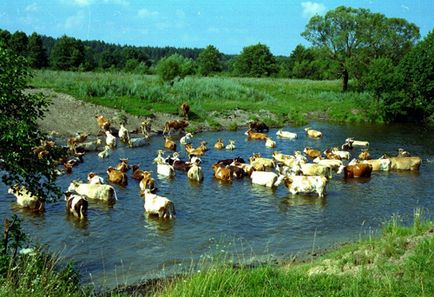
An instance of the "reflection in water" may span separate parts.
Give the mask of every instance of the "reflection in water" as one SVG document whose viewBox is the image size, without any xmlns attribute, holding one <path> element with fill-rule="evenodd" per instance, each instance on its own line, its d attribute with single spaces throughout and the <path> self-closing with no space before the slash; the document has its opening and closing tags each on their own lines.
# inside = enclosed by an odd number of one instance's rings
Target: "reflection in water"
<svg viewBox="0 0 434 297">
<path fill-rule="evenodd" d="M 87 154 L 84 162 L 75 168 L 72 174 L 59 177 L 58 184 L 64 192 L 73 179 L 86 180 L 87 174 L 92 171 L 106 178 L 106 167 L 116 165 L 120 158 L 128 158 L 130 164 L 140 164 L 142 170 L 152 171 L 160 194 L 173 201 L 177 213 L 176 220 L 161 220 L 157 218 L 148 218 L 144 213 L 143 199 L 139 194 L 138 182 L 130 179 L 127 188 L 121 188 L 114 185 L 119 200 L 112 208 L 101 202 L 89 201 L 88 220 L 82 222 L 66 215 L 64 200 L 47 204 L 45 214 L 36 214 L 16 208 L 12 202 L 14 197 L 7 195 L 7 187 L 0 183 L 0 218 L 9 217 L 16 212 L 23 220 L 23 229 L 54 251 L 63 250 L 62 258 L 76 262 L 85 283 L 92 281 L 99 285 L 114 286 L 120 281 L 127 282 L 174 273 L 179 269 L 191 267 L 191 263 L 199 263 L 203 256 L 212 260 L 219 255 L 235 255 L 236 260 L 244 262 L 252 258 L 285 257 L 312 248 L 312 242 L 315 235 L 315 246 L 324 247 L 338 242 L 356 239 L 367 230 L 375 230 L 394 213 L 411 217 L 416 206 L 432 212 L 434 208 L 434 188 L 432 184 L 434 173 L 434 163 L 424 162 L 433 159 L 434 149 L 433 131 L 418 129 L 419 133 L 415 134 L 415 126 L 332 125 L 321 123 L 309 123 L 310 127 L 323 131 L 323 139 L 307 139 L 302 126 L 286 128 L 299 134 L 297 140 L 278 139 L 275 135 L 276 129 L 271 129 L 269 135 L 277 142 L 276 150 L 286 154 L 311 146 L 323 151 L 328 147 L 338 146 L 349 136 L 369 140 L 371 157 L 376 158 L 385 153 L 394 154 L 399 146 L 423 159 L 420 172 L 374 172 L 369 179 L 346 179 L 341 175 L 334 176 L 327 185 L 327 196 L 321 199 L 314 195 L 291 195 L 283 185 L 273 189 L 253 185 L 248 178 L 233 181 L 229 183 L 216 180 L 210 166 L 218 160 L 233 158 L 239 156 L 247 160 L 254 151 L 269 159 L 273 151 L 264 147 L 263 141 L 247 141 L 243 131 L 195 134 L 192 146 L 197 147 L 202 139 L 212 144 L 220 137 L 226 142 L 230 139 L 236 140 L 237 147 L 235 151 L 219 151 L 212 148 L 201 157 L 205 180 L 200 184 L 190 182 L 185 172 L 177 171 L 175 177 L 170 179 L 158 176 L 153 160 L 164 142 L 161 136 L 152 137 L 149 146 L 131 149 L 121 144 L 108 159 L 99 159 L 97 154 Z M 187 157 L 184 151 L 180 150 L 182 160 Z"/>
<path fill-rule="evenodd" d="M 65 218 L 73 227 L 84 230 L 88 230 L 89 225 L 89 221 L 87 218 L 81 219 L 80 219 L 69 213 L 65 213 Z"/>
</svg>

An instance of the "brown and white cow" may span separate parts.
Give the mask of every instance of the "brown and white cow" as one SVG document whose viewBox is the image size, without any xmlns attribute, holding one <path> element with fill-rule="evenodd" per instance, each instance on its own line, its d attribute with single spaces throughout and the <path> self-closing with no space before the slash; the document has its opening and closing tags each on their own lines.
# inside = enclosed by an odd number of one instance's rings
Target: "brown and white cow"
<svg viewBox="0 0 434 297">
<path fill-rule="evenodd" d="M 189 122 L 186 120 L 170 120 L 165 123 L 165 128 L 164 126 L 163 134 L 166 134 L 170 135 L 170 131 L 173 129 L 174 130 L 179 130 L 183 132 L 185 128 L 189 125 Z"/>
<path fill-rule="evenodd" d="M 323 176 L 286 176 L 283 180 L 285 185 L 288 189 L 290 193 L 294 195 L 300 193 L 317 193 L 319 197 L 324 197 L 326 190 L 326 186 L 328 182 L 327 178 Z"/>
<path fill-rule="evenodd" d="M 143 191 L 144 201 L 145 199 L 144 208 L 148 215 L 158 215 L 159 218 L 169 219 L 173 219 L 176 217 L 176 213 L 174 205 L 172 201 L 165 197 L 154 194 L 148 189 Z"/>
<path fill-rule="evenodd" d="M 127 176 L 125 173 L 110 166 L 107 170 L 108 178 L 109 182 L 111 182 L 119 185 L 123 187 L 127 186 L 128 182 Z"/>
<path fill-rule="evenodd" d="M 225 165 L 216 163 L 212 165 L 212 168 L 214 172 L 214 177 L 217 179 L 224 181 L 232 181 L 232 173 L 229 165 Z"/>
<path fill-rule="evenodd" d="M 24 187 L 15 186 L 8 189 L 8 194 L 12 194 L 16 197 L 16 201 L 17 203 L 20 207 L 29 209 L 35 212 L 44 212 L 45 210 L 45 205 L 44 201 L 35 195 L 33 194 Z"/>
<path fill-rule="evenodd" d="M 66 192 L 65 194 L 66 208 L 67 213 L 69 213 L 80 219 L 86 219 L 87 217 L 88 206 L 88 202 L 84 196 L 70 192 Z"/>
<path fill-rule="evenodd" d="M 164 147 L 170 150 L 176 151 L 176 143 L 170 138 L 172 137 L 165 137 L 165 142 Z"/>
<path fill-rule="evenodd" d="M 101 184 L 93 184 L 83 183 L 76 181 L 72 181 L 68 188 L 67 192 L 75 192 L 88 198 L 89 199 L 100 200 L 108 203 L 112 205 L 116 203 L 117 197 L 115 189 L 111 185 Z"/>
<path fill-rule="evenodd" d="M 96 115 L 95 117 L 98 125 L 102 131 L 106 131 L 109 130 L 110 126 L 110 121 L 102 115 Z"/>
</svg>

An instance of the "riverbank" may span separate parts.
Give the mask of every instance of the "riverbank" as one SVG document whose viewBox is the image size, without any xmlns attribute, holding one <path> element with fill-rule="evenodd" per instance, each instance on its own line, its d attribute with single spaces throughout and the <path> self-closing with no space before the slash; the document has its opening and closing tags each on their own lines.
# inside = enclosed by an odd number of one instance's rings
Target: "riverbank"
<svg viewBox="0 0 434 297">
<path fill-rule="evenodd" d="M 86 104 L 74 106 L 81 112 L 88 113 L 94 127 L 94 114 L 104 107 L 115 109 L 120 113 L 135 116 L 141 119 L 148 117 L 152 118 L 155 131 L 160 131 L 165 120 L 179 118 L 179 107 L 184 101 L 190 104 L 190 124 L 189 131 L 196 132 L 207 130 L 233 130 L 246 125 L 249 120 L 260 120 L 273 127 L 282 126 L 288 123 L 302 125 L 313 119 L 340 122 L 374 122 L 378 120 L 372 99 L 367 93 L 349 92 L 341 93 L 339 81 L 317 81 L 263 78 L 259 79 L 249 78 L 189 77 L 171 84 L 162 84 L 156 76 L 150 76 L 122 73 L 95 73 L 40 70 L 34 72 L 34 77 L 31 82 L 32 87 L 38 89 L 50 89 L 58 93 L 70 95 L 82 102 L 95 104 L 89 109 Z M 56 101 L 56 96 L 52 93 L 50 97 Z M 80 115 L 80 121 L 86 118 Z"/>
<path fill-rule="evenodd" d="M 433 221 L 421 221 L 421 210 L 415 210 L 413 226 L 403 228 L 399 223 L 399 216 L 393 216 L 391 220 L 384 225 L 381 236 L 343 245 L 318 257 L 313 257 L 283 265 L 262 264 L 252 268 L 250 265 L 234 264 L 229 265 L 216 262 L 204 263 L 199 271 L 192 271 L 189 275 L 162 280 L 156 280 L 139 285 L 116 289 L 110 293 L 123 296 L 151 295 L 156 296 L 431 296 L 434 292 L 434 227 Z"/>
</svg>

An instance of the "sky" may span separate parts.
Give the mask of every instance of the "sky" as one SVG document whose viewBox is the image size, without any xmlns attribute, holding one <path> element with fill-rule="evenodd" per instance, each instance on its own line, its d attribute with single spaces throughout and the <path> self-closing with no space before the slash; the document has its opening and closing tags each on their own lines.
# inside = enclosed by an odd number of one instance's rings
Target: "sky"
<svg viewBox="0 0 434 297">
<path fill-rule="evenodd" d="M 0 0 L 0 28 L 11 32 L 22 31 L 29 35 L 34 32 L 57 38 L 65 34 L 82 40 L 99 40 L 120 45 L 193 47 L 202 48 L 212 44 L 225 54 L 239 54 L 244 47 L 259 43 L 266 44 L 274 55 L 289 55 L 297 44 L 310 45 L 300 34 L 311 17 L 316 14 L 323 15 L 328 11 L 342 5 L 369 9 L 373 12 L 383 13 L 388 17 L 404 18 L 418 26 L 423 37 L 434 28 L 434 0 L 326 0 L 316 1 L 292 0 L 141 0 Z"/>
</svg>

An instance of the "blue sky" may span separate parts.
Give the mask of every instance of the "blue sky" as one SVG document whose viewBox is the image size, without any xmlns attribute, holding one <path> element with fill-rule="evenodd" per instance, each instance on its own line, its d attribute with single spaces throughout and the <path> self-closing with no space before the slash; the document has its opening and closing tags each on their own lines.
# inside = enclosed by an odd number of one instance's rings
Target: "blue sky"
<svg viewBox="0 0 434 297">
<path fill-rule="evenodd" d="M 205 47 L 209 44 L 213 44 L 222 52 L 228 54 L 238 54 L 246 46 L 260 42 L 267 44 L 275 55 L 289 55 L 298 43 L 309 45 L 300 35 L 311 16 L 324 13 L 341 5 L 367 8 L 374 12 L 380 12 L 389 17 L 405 18 L 420 27 L 422 37 L 434 28 L 434 0 L 328 0 L 316 1 L 294 0 L 232 0 L 142 0 L 1 0 L 0 5 L 0 28 L 13 32 L 19 30 L 29 34 L 35 32 L 54 37 L 60 37 L 64 34 L 84 40 L 100 40 L 111 43 L 147 46 Z"/>
</svg>

